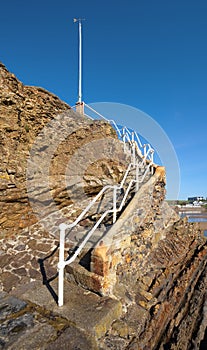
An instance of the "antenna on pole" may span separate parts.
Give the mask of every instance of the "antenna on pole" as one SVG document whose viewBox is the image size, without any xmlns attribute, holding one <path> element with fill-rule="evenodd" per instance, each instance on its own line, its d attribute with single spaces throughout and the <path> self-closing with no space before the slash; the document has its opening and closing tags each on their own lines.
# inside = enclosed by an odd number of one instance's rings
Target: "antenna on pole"
<svg viewBox="0 0 207 350">
<path fill-rule="evenodd" d="M 78 92 L 78 101 L 76 104 L 76 111 L 80 113 L 80 114 L 84 114 L 84 104 L 82 101 L 82 21 L 86 19 L 76 18 L 75 18 L 73 19 L 74 23 L 78 22 L 79 26 L 79 75 Z"/>
</svg>

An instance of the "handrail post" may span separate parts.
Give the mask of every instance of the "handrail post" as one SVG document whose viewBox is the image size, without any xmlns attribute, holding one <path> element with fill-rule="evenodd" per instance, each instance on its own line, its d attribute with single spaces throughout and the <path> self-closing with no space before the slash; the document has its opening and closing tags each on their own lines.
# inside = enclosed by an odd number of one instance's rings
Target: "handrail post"
<svg viewBox="0 0 207 350">
<path fill-rule="evenodd" d="M 151 165 L 152 163 L 151 170 L 151 174 L 153 175 L 154 170 L 153 166 L 154 162 L 154 150 L 151 150 Z"/>
<path fill-rule="evenodd" d="M 148 145 L 144 144 L 143 146 L 144 150 L 144 158 L 146 162 L 147 151 L 146 153 L 146 146 Z"/>
<path fill-rule="evenodd" d="M 60 238 L 59 255 L 58 271 L 59 269 L 58 277 L 58 306 L 63 306 L 63 302 L 64 286 L 64 269 L 65 265 L 64 258 L 65 240 L 65 234 L 66 226 L 64 223 L 59 225 L 60 231 Z"/>
<path fill-rule="evenodd" d="M 151 162 L 154 163 L 154 150 L 151 150 Z"/>
<path fill-rule="evenodd" d="M 126 135 L 125 128 L 124 126 L 122 130 L 123 134 L 123 138 L 124 148 L 124 153 L 126 153 Z"/>
<path fill-rule="evenodd" d="M 135 168 L 136 162 L 135 147 L 134 134 L 134 132 L 132 132 L 132 155 L 133 165 Z"/>
<path fill-rule="evenodd" d="M 117 204 L 116 206 L 117 202 L 116 204 L 117 196 L 117 186 L 114 186 L 113 191 L 113 225 L 116 221 Z"/>
<path fill-rule="evenodd" d="M 138 192 L 139 188 L 139 165 L 137 161 L 136 163 L 136 192 Z"/>
<path fill-rule="evenodd" d="M 135 140 L 133 143 L 133 165 L 135 168 L 136 164 L 136 160 L 135 147 Z"/>
</svg>

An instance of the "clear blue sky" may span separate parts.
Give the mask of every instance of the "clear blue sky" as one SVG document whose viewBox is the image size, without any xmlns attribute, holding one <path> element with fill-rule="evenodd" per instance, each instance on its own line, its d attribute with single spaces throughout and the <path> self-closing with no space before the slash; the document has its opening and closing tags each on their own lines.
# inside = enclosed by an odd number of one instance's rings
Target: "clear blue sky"
<svg viewBox="0 0 207 350">
<path fill-rule="evenodd" d="M 207 2 L 203 0 L 170 0 L 131 0 L 79 1 L 61 0 L 57 1 L 49 0 L 35 1 L 11 0 L 1 2 L 0 19 L 0 59 L 24 84 L 41 86 L 54 93 L 73 106 L 77 99 L 77 50 L 78 28 L 72 21 L 73 17 L 85 17 L 83 48 L 84 52 L 83 67 L 84 72 L 83 91 L 84 99 L 87 103 L 98 102 L 117 102 L 130 105 L 140 109 L 155 119 L 166 132 L 175 148 L 180 163 L 181 179 L 180 198 L 185 199 L 189 196 L 207 196 L 207 88 Z M 138 121 L 135 121 L 135 129 L 139 131 Z"/>
</svg>

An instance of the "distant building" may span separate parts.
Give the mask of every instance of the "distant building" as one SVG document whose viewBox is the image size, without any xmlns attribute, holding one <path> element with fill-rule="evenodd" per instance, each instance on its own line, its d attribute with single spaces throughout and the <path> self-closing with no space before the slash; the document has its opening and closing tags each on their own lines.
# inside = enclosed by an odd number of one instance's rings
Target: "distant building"
<svg viewBox="0 0 207 350">
<path fill-rule="evenodd" d="M 205 200 L 204 197 L 188 197 L 188 202 L 192 204 L 195 202 L 201 202 Z"/>
</svg>

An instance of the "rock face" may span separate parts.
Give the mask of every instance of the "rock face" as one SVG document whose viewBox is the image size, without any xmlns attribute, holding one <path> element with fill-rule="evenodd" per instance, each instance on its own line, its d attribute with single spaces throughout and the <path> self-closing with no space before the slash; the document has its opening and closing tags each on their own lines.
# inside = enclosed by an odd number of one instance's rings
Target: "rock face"
<svg viewBox="0 0 207 350">
<path fill-rule="evenodd" d="M 123 338 L 122 348 L 133 349 L 199 349 L 199 344 L 204 335 L 207 324 L 206 305 L 207 255 L 207 245 L 202 233 L 197 225 L 189 224 L 186 219 L 182 220 L 163 202 L 164 190 L 164 184 L 162 177 L 158 176 L 153 185 L 148 182 L 143 189 L 142 198 L 137 196 L 138 203 L 123 220 L 119 233 L 123 236 L 124 227 L 131 221 L 129 242 L 122 244 L 114 244 L 112 256 L 117 258 L 115 271 L 116 276 L 113 293 L 126 306 L 126 312 L 121 318 L 120 328 L 112 325 L 111 331 L 104 340 L 104 344 L 120 344 L 120 337 Z M 94 254 L 94 258 L 98 257 L 98 265 L 95 259 L 94 263 L 100 268 L 101 265 L 105 267 L 105 281 L 110 282 L 110 271 L 108 263 L 111 256 L 105 251 L 104 256 L 98 253 L 98 245 Z M 127 336 L 131 338 L 131 342 L 120 335 L 123 328 L 128 329 Z M 150 187 L 152 196 L 148 196 Z M 145 212 L 144 218 L 140 210 Z M 151 203 L 151 210 L 147 209 Z M 102 243 L 100 250 L 104 248 Z"/>
<path fill-rule="evenodd" d="M 0 137 L 0 203 L 1 207 L 0 222 L 2 230 L 1 233 L 5 234 L 10 231 L 15 227 L 15 229 L 24 227 L 35 220 L 31 210 L 29 210 L 26 189 L 26 176 L 27 160 L 31 146 L 35 138 L 46 123 L 57 113 L 69 110 L 69 107 L 55 96 L 40 88 L 29 87 L 25 86 L 1 64 L 0 65 Z"/>
<path fill-rule="evenodd" d="M 114 350 L 131 350 L 198 349 L 207 324 L 206 306 L 207 244 L 199 227 L 182 219 L 165 203 L 165 170 L 157 166 L 155 172 L 134 196 L 123 211 L 114 225 L 108 225 L 101 238 L 89 249 L 86 261 L 83 256 L 67 267 L 65 282 L 65 306 L 59 309 L 56 304 L 57 300 L 58 224 L 65 220 L 74 220 L 92 197 L 106 184 L 118 183 L 122 177 L 129 157 L 124 154 L 114 131 L 108 123 L 90 120 L 77 114 L 66 104 L 44 89 L 24 86 L 1 63 L 0 68 L 0 200 L 0 233 L 1 237 L 0 260 L 1 286 L 0 299 L 0 348 L 45 349 L 65 349 L 66 342 L 71 349 Z M 85 230 L 98 217 L 90 214 L 80 224 Z M 66 246 L 67 254 L 71 247 L 68 240 Z"/>
<path fill-rule="evenodd" d="M 99 340 L 104 349 L 199 349 L 199 344 L 204 335 L 207 324 L 206 303 L 207 253 L 207 243 L 198 224 L 187 223 L 187 219 L 181 220 L 174 210 L 170 208 L 164 200 L 165 194 L 165 181 L 163 169 L 158 167 L 155 174 L 137 193 L 119 219 L 107 233 L 96 245 L 91 253 L 91 263 L 90 271 L 86 271 L 81 265 L 75 262 L 67 267 L 69 281 L 73 278 L 85 288 L 97 292 L 102 295 L 110 295 L 121 301 L 125 311 L 120 318 L 113 323 L 106 336 Z"/>
<path fill-rule="evenodd" d="M 70 190 L 76 183 L 76 192 L 83 187 L 82 192 L 92 196 L 99 191 L 105 183 L 117 181 L 123 173 L 124 166 L 113 161 L 112 150 L 107 159 L 101 158 L 101 151 L 104 156 L 101 140 L 105 139 L 109 140 L 116 139 L 116 134 L 109 124 L 99 121 L 92 121 L 75 113 L 67 104 L 61 101 L 54 95 L 41 88 L 24 86 L 17 78 L 6 69 L 4 65 L 0 64 L 0 209 L 0 236 L 4 237 L 13 231 L 17 231 L 36 222 L 37 218 L 41 218 L 72 203 L 74 199 Z M 87 147 L 89 148 L 89 154 L 92 160 L 88 167 L 84 167 L 87 161 L 84 154 Z M 110 145 L 120 151 L 118 143 Z M 67 176 L 66 169 L 71 158 L 71 162 Z M 74 200 L 78 201 L 77 192 Z M 28 203 L 28 196 L 32 199 Z M 124 160 L 122 154 L 120 159 Z"/>
</svg>

